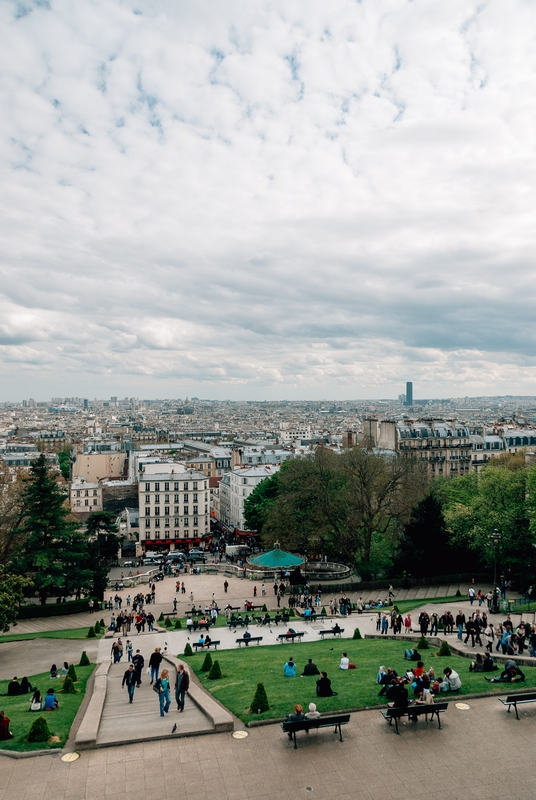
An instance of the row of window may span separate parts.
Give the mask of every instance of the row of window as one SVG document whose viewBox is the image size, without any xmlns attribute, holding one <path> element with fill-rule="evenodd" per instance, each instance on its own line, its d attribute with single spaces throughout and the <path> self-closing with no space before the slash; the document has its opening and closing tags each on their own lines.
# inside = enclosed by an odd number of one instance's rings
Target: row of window
<svg viewBox="0 0 536 800">
<path fill-rule="evenodd" d="M 83 496 L 88 497 L 89 495 L 89 490 L 85 489 L 87 490 L 76 490 L 76 497 L 79 497 Z M 92 494 L 93 496 L 97 496 L 97 489 L 92 489 Z"/>
<path fill-rule="evenodd" d="M 85 507 L 90 505 L 89 499 L 85 499 L 84 503 Z M 76 501 L 76 505 L 77 507 L 81 506 L 81 500 L 77 499 Z M 92 504 L 94 506 L 98 505 L 98 501 L 95 497 Z"/>
<path fill-rule="evenodd" d="M 193 505 L 191 513 L 188 506 L 183 506 L 183 515 L 187 517 L 190 513 L 195 514 L 202 513 L 204 512 L 199 512 L 199 505 Z M 160 506 L 155 506 L 152 515 L 150 508 L 145 508 L 145 517 L 153 516 L 157 517 L 160 516 Z M 163 516 L 166 516 L 170 514 L 170 506 L 164 506 Z M 173 514 L 180 514 L 180 506 L 174 506 Z M 208 513 L 208 505 L 205 505 L 205 509 L 204 514 Z M 140 512 L 143 517 L 143 511 L 140 508 Z"/>
<path fill-rule="evenodd" d="M 168 528 L 171 527 L 171 519 L 167 517 L 163 519 L 164 524 L 162 527 Z M 189 528 L 189 518 L 184 518 L 181 525 L 185 528 Z M 161 521 L 159 518 L 154 520 L 154 528 L 161 528 Z M 145 528 L 151 528 L 151 520 L 146 518 L 145 523 Z M 180 518 L 174 518 L 174 526 L 178 528 L 180 524 Z M 193 525 L 198 525 L 198 518 L 194 516 L 193 521 Z"/>
<path fill-rule="evenodd" d="M 152 487 L 150 482 L 145 482 L 145 491 L 148 492 L 152 491 L 159 492 L 161 483 L 156 481 Z M 183 482 L 181 482 L 183 491 L 187 491 L 191 488 L 195 491 L 198 489 L 198 481 L 193 481 L 190 488 L 188 480 Z M 163 482 L 163 491 L 170 491 L 171 482 Z M 178 480 L 173 483 L 173 491 L 179 491 L 180 488 Z M 204 485 L 199 488 L 207 489 L 207 481 L 200 481 Z"/>
<path fill-rule="evenodd" d="M 159 504 L 161 495 L 157 494 L 153 495 L 147 494 L 145 497 L 145 504 L 150 504 L 152 499 L 155 504 Z M 169 504 L 171 495 L 167 494 L 163 494 L 164 499 L 163 502 Z M 184 493 L 183 498 L 183 502 L 188 504 L 189 500 L 189 494 Z M 173 502 L 178 503 L 180 502 L 180 495 L 175 493 Z M 193 501 L 194 503 L 198 502 L 198 493 L 194 492 L 193 495 Z M 206 501 L 207 497 L 206 493 L 202 493 L 201 499 Z"/>
<path fill-rule="evenodd" d="M 173 530 L 173 537 L 167 535 L 166 538 L 176 538 L 174 539 L 183 538 L 190 538 L 190 536 L 196 537 L 200 534 L 198 529 L 194 529 L 191 533 L 186 530 L 181 533 L 179 530 Z M 145 536 L 145 541 L 151 541 L 151 535 L 148 531 Z M 161 534 L 158 532 L 152 537 L 156 540 L 161 538 Z M 168 532 L 171 533 L 171 530 Z"/>
</svg>

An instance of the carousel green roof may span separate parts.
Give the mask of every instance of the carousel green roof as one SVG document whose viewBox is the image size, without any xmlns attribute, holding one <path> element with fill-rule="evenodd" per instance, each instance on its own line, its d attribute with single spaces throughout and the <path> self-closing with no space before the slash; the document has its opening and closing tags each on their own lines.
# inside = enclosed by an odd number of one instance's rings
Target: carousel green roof
<svg viewBox="0 0 536 800">
<path fill-rule="evenodd" d="M 276 542 L 273 550 L 248 559 L 251 564 L 268 569 L 275 569 L 285 567 L 296 567 L 304 563 L 305 559 L 301 556 L 297 556 L 281 550 L 278 542 Z"/>
</svg>

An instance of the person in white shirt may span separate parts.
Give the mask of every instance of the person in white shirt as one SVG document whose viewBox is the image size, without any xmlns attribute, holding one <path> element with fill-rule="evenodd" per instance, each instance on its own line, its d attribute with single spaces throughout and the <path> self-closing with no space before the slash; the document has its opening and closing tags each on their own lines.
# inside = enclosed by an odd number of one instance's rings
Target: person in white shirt
<svg viewBox="0 0 536 800">
<path fill-rule="evenodd" d="M 448 667 L 444 669 L 444 679 L 440 686 L 440 690 L 443 692 L 452 691 L 456 691 L 460 689 L 462 685 L 461 680 L 457 672 Z"/>
<path fill-rule="evenodd" d="M 317 719 L 321 716 L 319 711 L 318 713 L 317 708 L 317 707 L 315 703 L 310 703 L 309 706 L 309 710 L 305 715 L 305 719 Z"/>
<path fill-rule="evenodd" d="M 346 652 L 343 652 L 340 663 L 339 668 L 344 670 L 348 670 L 349 668 L 349 659 Z"/>
</svg>

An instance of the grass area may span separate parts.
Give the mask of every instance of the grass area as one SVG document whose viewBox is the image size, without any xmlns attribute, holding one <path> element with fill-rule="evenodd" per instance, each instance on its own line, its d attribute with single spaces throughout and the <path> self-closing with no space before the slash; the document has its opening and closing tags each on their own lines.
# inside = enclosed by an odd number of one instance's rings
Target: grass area
<svg viewBox="0 0 536 800">
<path fill-rule="evenodd" d="M 296 703 L 301 703 L 306 710 L 310 702 L 315 702 L 320 713 L 342 709 L 386 704 L 385 697 L 378 697 L 379 687 L 375 680 L 380 665 L 393 667 L 401 675 L 411 666 L 403 657 L 408 641 L 359 640 L 342 640 L 270 646 L 260 646 L 211 652 L 212 660 L 218 659 L 224 678 L 214 681 L 206 680 L 206 674 L 200 671 L 206 653 L 197 653 L 185 659 L 211 693 L 237 716 L 244 721 L 279 718 L 290 712 Z M 489 684 L 483 674 L 469 672 L 470 660 L 459 656 L 445 658 L 435 657 L 433 649 L 422 651 L 425 667 L 433 666 L 437 675 L 442 675 L 444 667 L 449 666 L 461 675 L 462 690 L 452 696 L 489 691 L 506 694 L 507 684 Z M 308 658 L 312 658 L 320 670 L 326 670 L 338 697 L 316 698 L 316 677 L 299 677 Z M 263 681 L 271 709 L 260 715 L 249 713 L 248 709 L 253 699 L 257 683 Z M 297 663 L 297 678 L 283 677 L 283 665 L 292 655 Z M 338 667 L 343 649 L 347 650 L 349 659 L 358 666 L 356 670 L 340 671 Z M 536 687 L 536 668 L 524 668 L 526 683 L 515 687 Z M 450 695 L 446 694 L 441 697 L 446 700 Z"/>
<path fill-rule="evenodd" d="M 65 639 L 75 639 L 77 640 L 88 639 L 88 632 L 89 628 L 80 628 L 30 633 L 10 634 L 0 636 L 0 643 L 7 642 L 32 640 L 38 638 Z M 96 634 L 95 639 L 100 639 L 104 632 L 100 634 Z"/>
<path fill-rule="evenodd" d="M 462 601 L 467 600 L 469 597 L 449 596 L 448 597 L 430 598 L 409 599 L 401 601 L 393 601 L 399 610 L 399 613 L 404 614 L 427 604 L 439 604 L 448 603 L 455 605 Z M 485 609 L 483 605 L 481 609 Z"/>
<path fill-rule="evenodd" d="M 28 751 L 57 748 L 61 748 L 65 744 L 73 721 L 84 696 L 87 682 L 94 668 L 94 664 L 87 667 L 75 666 L 78 680 L 75 685 L 78 691 L 74 694 L 61 694 L 63 678 L 51 680 L 49 672 L 28 676 L 32 685 L 38 687 L 43 696 L 51 686 L 56 690 L 60 708 L 51 712 L 43 712 L 52 734 L 59 737 L 59 741 L 52 743 L 29 743 L 25 741 L 31 726 L 39 713 L 29 711 L 31 694 L 15 697 L 1 697 L 0 702 L 0 707 L 11 720 L 10 728 L 15 738 L 0 742 L 0 749 L 20 751 Z M 5 694 L 7 690 L 8 681 L 0 681 L 0 693 Z"/>
</svg>

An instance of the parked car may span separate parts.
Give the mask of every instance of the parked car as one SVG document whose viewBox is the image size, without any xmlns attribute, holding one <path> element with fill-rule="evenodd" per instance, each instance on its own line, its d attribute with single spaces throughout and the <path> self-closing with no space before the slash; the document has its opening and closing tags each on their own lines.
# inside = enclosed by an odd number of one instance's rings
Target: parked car
<svg viewBox="0 0 536 800">
<path fill-rule="evenodd" d="M 207 559 L 206 560 L 206 555 L 204 551 L 196 550 L 190 550 L 187 555 L 186 558 L 187 561 L 192 563 L 197 561 L 201 561 L 202 563 L 206 563 Z"/>
</svg>

